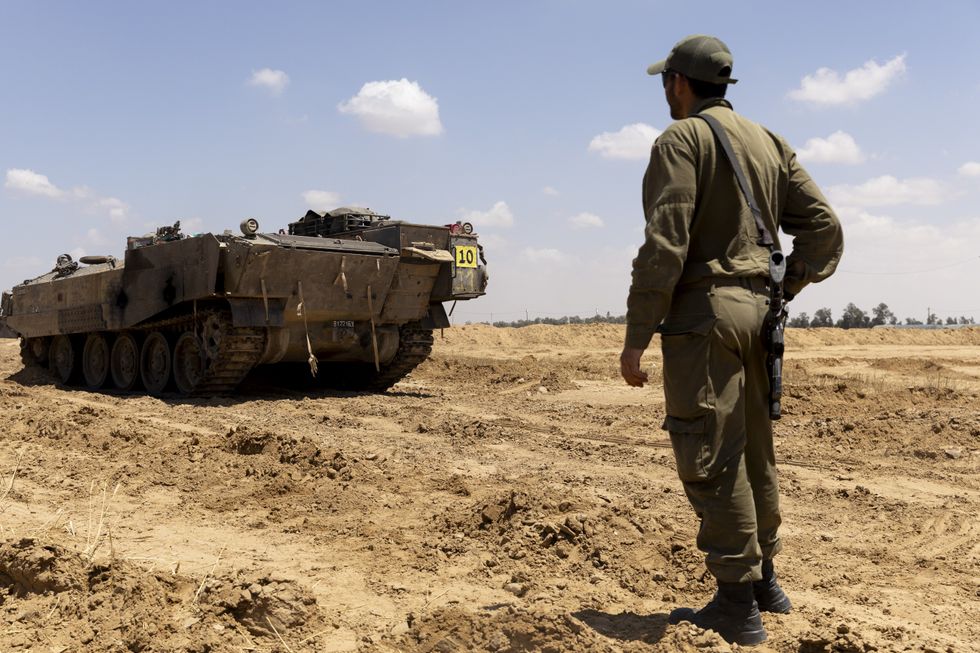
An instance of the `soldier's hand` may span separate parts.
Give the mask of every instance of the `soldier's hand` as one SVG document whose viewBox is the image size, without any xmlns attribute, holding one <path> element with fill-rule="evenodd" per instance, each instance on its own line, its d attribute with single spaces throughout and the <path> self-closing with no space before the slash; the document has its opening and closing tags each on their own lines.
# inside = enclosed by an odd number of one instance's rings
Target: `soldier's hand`
<svg viewBox="0 0 980 653">
<path fill-rule="evenodd" d="M 628 348 L 624 348 L 621 354 L 620 360 L 621 368 L 621 374 L 628 385 L 635 387 L 643 387 L 648 380 L 648 374 L 640 369 L 640 360 L 644 351 L 643 349 Z"/>
</svg>

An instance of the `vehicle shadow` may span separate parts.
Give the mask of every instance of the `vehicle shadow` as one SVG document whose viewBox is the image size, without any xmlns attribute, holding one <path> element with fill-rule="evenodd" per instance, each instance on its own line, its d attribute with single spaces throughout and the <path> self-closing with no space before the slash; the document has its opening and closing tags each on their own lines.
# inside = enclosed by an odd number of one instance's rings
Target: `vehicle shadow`
<svg viewBox="0 0 980 653">
<path fill-rule="evenodd" d="M 659 642 L 663 637 L 666 630 L 668 614 L 664 613 L 658 613 L 647 615 L 641 615 L 630 612 L 612 614 L 590 609 L 573 612 L 573 616 L 590 627 L 598 633 L 610 638 L 625 641 L 638 641 L 650 644 Z"/>
<path fill-rule="evenodd" d="M 340 389 L 326 385 L 321 380 L 313 378 L 308 371 L 304 375 L 284 370 L 276 370 L 268 368 L 251 373 L 232 394 L 209 396 L 183 396 L 174 391 L 164 393 L 156 398 L 170 405 L 233 406 L 258 400 L 340 399 L 368 396 L 406 397 L 428 399 L 436 396 L 419 389 L 389 390 L 384 392 Z M 147 396 L 143 390 L 121 391 L 109 387 L 98 390 L 92 390 L 79 383 L 65 385 L 55 380 L 47 369 L 27 366 L 9 375 L 5 379 L 25 387 L 38 387 L 47 386 L 70 392 L 103 394 L 108 397 L 121 398 Z"/>
<path fill-rule="evenodd" d="M 5 380 L 11 381 L 22 386 L 31 387 L 47 385 L 55 386 L 55 381 L 52 375 L 45 369 L 33 367 L 25 367 L 7 376 Z"/>
</svg>

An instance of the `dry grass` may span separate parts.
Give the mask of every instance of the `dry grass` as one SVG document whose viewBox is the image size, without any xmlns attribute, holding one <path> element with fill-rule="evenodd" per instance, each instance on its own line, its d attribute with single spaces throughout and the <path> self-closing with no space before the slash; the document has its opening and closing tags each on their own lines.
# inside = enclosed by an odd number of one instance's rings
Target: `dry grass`
<svg viewBox="0 0 980 653">
<path fill-rule="evenodd" d="M 949 375 L 938 372 L 935 374 L 931 374 L 924 377 L 920 386 L 927 390 L 942 394 L 947 394 L 953 392 L 959 392 L 961 388 L 961 384 L 956 381 Z"/>
<path fill-rule="evenodd" d="M 111 543 L 110 525 L 107 519 L 112 503 L 120 487 L 120 483 L 116 484 L 110 496 L 108 489 L 108 483 L 103 483 L 97 524 L 94 536 L 92 534 L 93 501 L 95 484 L 94 480 L 90 486 L 89 509 L 89 520 L 86 535 L 86 544 L 83 554 L 91 562 L 94 558 L 96 553 L 105 540 L 110 540 L 110 552 L 114 553 Z"/>
<path fill-rule="evenodd" d="M 208 579 L 213 573 L 217 567 L 226 548 L 227 547 L 222 547 L 214 563 L 209 571 L 205 575 L 196 591 L 192 602 L 196 603 L 200 595 L 203 590 Z"/>
<path fill-rule="evenodd" d="M 24 453 L 22 451 L 18 453 L 18 457 L 14 469 L 11 473 L 9 480 L 4 483 L 5 487 L 0 497 L 0 516 L 4 513 L 9 506 L 8 500 L 14 485 L 15 480 L 20 469 L 20 462 Z"/>
</svg>

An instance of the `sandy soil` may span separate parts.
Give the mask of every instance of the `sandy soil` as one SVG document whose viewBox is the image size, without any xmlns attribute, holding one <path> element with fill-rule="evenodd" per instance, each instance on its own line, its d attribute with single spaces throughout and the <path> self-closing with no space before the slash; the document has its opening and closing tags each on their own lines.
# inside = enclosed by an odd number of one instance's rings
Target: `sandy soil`
<svg viewBox="0 0 980 653">
<path fill-rule="evenodd" d="M 16 341 L 0 339 L 0 651 L 544 651 L 728 651 L 735 647 L 687 625 L 667 626 L 665 614 L 678 605 L 702 606 L 713 590 L 693 541 L 697 524 L 677 481 L 664 431 L 662 387 L 627 388 L 617 376 L 621 326 L 579 326 L 502 329 L 471 325 L 444 332 L 431 359 L 385 396 L 331 393 L 252 380 L 234 400 L 168 400 L 61 388 L 36 371 L 21 369 Z M 784 550 L 776 565 L 796 607 L 790 615 L 764 615 L 771 640 L 756 652 L 979 651 L 980 631 L 980 330 L 847 332 L 826 329 L 790 331 L 785 416 L 776 426 L 784 506 Z M 653 352 L 646 362 L 655 379 L 660 357 Z"/>
</svg>

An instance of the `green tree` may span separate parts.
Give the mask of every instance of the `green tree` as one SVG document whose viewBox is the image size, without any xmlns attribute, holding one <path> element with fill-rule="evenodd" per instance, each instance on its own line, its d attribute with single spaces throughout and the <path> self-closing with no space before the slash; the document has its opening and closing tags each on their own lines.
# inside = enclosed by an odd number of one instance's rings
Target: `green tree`
<svg viewBox="0 0 980 653">
<path fill-rule="evenodd" d="M 905 320 L 905 324 L 908 325 L 924 325 L 921 321 L 911 317 L 907 317 Z"/>
<path fill-rule="evenodd" d="M 836 323 L 837 327 L 846 329 L 857 328 L 866 328 L 870 326 L 870 319 L 867 314 L 853 303 L 849 303 L 844 310 L 842 316 Z"/>
<path fill-rule="evenodd" d="M 873 326 L 888 324 L 895 324 L 897 320 L 892 312 L 885 303 L 880 303 L 878 306 L 872 309 L 873 318 L 872 319 L 870 325 Z"/>
<path fill-rule="evenodd" d="M 810 323 L 810 327 L 831 327 L 834 325 L 832 317 L 831 309 L 827 308 L 821 308 L 815 311 L 814 316 Z"/>
<path fill-rule="evenodd" d="M 935 325 L 940 323 L 938 316 L 934 313 L 930 312 L 927 317 L 926 324 L 929 325 Z"/>
<path fill-rule="evenodd" d="M 802 312 L 795 317 L 788 320 L 787 324 L 789 327 L 793 327 L 804 328 L 810 326 L 810 318 L 806 312 Z"/>
</svg>

